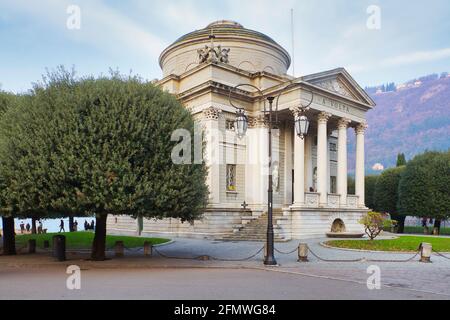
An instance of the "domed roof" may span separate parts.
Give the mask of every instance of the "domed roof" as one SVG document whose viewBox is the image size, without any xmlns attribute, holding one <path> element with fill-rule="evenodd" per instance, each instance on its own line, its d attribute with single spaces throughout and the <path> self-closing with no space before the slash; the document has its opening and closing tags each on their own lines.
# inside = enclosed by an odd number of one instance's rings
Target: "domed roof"
<svg viewBox="0 0 450 320">
<path fill-rule="evenodd" d="M 261 40 L 269 42 L 278 46 L 278 45 L 273 39 L 266 35 L 260 32 L 244 28 L 242 25 L 237 22 L 229 20 L 219 20 L 209 24 L 206 28 L 194 31 L 182 36 L 175 41 L 170 47 L 180 42 L 200 37 L 204 37 L 208 38 L 212 33 L 217 37 L 230 35 L 239 36 L 252 37 Z"/>
<path fill-rule="evenodd" d="M 159 57 L 159 63 L 165 76 L 171 73 L 181 74 L 190 66 L 198 62 L 198 51 L 209 45 L 211 40 L 211 35 L 215 36 L 215 43 L 232 50 L 228 64 L 250 72 L 267 70 L 275 74 L 284 74 L 289 67 L 291 62 L 289 53 L 281 46 L 270 37 L 260 32 L 244 28 L 242 25 L 237 22 L 229 20 L 220 20 L 211 23 L 202 29 L 191 32 L 182 36 L 164 50 Z M 257 50 L 258 54 L 254 54 Z"/>
</svg>

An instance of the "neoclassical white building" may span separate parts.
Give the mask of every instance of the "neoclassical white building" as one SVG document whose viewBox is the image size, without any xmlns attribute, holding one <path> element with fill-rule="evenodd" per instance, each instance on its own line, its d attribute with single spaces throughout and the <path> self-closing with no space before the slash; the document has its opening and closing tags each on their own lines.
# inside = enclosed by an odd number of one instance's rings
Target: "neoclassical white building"
<svg viewBox="0 0 450 320">
<path fill-rule="evenodd" d="M 287 51 L 269 37 L 259 32 L 247 29 L 234 21 L 217 21 L 200 30 L 184 35 L 162 52 L 159 61 L 164 76 L 156 85 L 176 96 L 203 127 L 206 140 L 205 160 L 208 167 L 209 204 L 201 220 L 184 224 L 175 219 L 137 221 L 127 217 L 109 217 L 108 232 L 172 237 L 177 236 L 223 239 L 263 239 L 267 214 L 268 164 L 268 130 L 263 111 L 265 98 L 278 96 L 278 125 L 273 135 L 274 219 L 276 239 L 285 240 L 324 235 L 330 231 L 362 232 L 362 226 L 357 222 L 367 210 L 364 200 L 364 134 L 366 127 L 365 115 L 375 104 L 347 71 L 341 68 L 295 78 L 286 74 L 292 60 Z M 347 194 L 347 133 L 353 131 L 356 136 L 356 194 Z M 306 105 L 312 101 L 306 114 L 311 124 L 307 136 L 302 140 L 294 131 L 294 114 L 300 105 Z M 240 140 L 234 131 L 236 110 L 230 103 L 230 95 L 234 105 L 244 108 L 249 120 L 247 135 Z M 249 84 L 261 89 L 264 98 L 252 86 L 235 88 L 237 84 Z"/>
</svg>

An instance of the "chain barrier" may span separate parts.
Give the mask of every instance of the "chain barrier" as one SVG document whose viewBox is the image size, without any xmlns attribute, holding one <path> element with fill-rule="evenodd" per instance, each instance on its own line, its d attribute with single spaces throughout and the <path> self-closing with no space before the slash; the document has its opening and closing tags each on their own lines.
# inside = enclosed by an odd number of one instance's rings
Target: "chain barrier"
<svg viewBox="0 0 450 320">
<path fill-rule="evenodd" d="M 130 248 L 126 246 L 124 246 L 124 249 L 131 252 L 138 252 L 144 250 L 144 248 Z"/>
<path fill-rule="evenodd" d="M 254 254 L 248 257 L 241 259 L 223 259 L 214 257 L 210 257 L 213 259 L 211 260 L 224 261 L 237 262 L 250 260 L 255 257 L 264 250 L 265 247 L 264 246 L 260 249 Z"/>
<path fill-rule="evenodd" d="M 206 255 L 201 255 L 189 257 L 170 256 L 162 252 L 155 247 L 152 247 L 153 251 L 162 257 L 168 259 L 191 260 L 210 260 L 227 262 L 238 262 L 251 260 L 263 251 L 265 247 L 264 246 L 256 252 L 248 257 L 236 259 L 219 258 L 214 256 Z M 320 261 L 325 262 L 394 262 L 411 262 L 421 254 L 421 248 L 419 247 L 417 252 L 411 257 L 407 259 L 368 259 L 364 257 L 356 259 L 327 259 L 320 257 L 317 253 L 313 251 L 309 245 L 306 245 L 310 254 Z M 277 253 L 285 255 L 289 255 L 297 252 L 298 248 L 297 247 L 290 251 L 284 251 L 274 248 Z M 144 248 L 132 248 L 124 246 L 125 250 L 136 253 L 144 250 Z M 443 254 L 433 249 L 433 253 L 443 258 L 450 260 L 450 257 Z M 72 252 L 89 251 L 89 249 L 68 249 L 67 252 Z M 20 253 L 24 249 L 28 248 L 28 243 L 15 250 Z M 50 252 L 53 248 L 42 248 L 43 251 Z M 109 247 L 105 250 L 114 250 L 116 247 Z"/>
<path fill-rule="evenodd" d="M 276 248 L 273 249 L 277 252 L 277 253 L 285 255 L 289 255 L 293 253 L 298 251 L 298 247 L 297 247 L 291 251 L 286 252 L 279 250 Z"/>
<path fill-rule="evenodd" d="M 227 262 L 225 261 L 232 262 L 237 262 L 250 260 L 256 256 L 264 250 L 264 246 L 255 253 L 250 256 L 244 258 L 238 259 L 227 259 L 206 255 L 201 255 L 194 257 L 182 257 L 170 256 L 161 252 L 157 248 L 153 247 L 153 250 L 158 254 L 164 258 L 170 259 L 189 260 L 204 260 L 205 256 L 212 260 Z"/>
<path fill-rule="evenodd" d="M 363 258 L 355 259 L 345 259 L 347 260 L 341 259 L 326 259 L 322 258 L 315 253 L 315 252 L 311 250 L 310 246 L 308 244 L 308 249 L 311 254 L 319 260 L 325 262 L 409 262 L 415 259 L 420 253 L 420 247 L 418 250 L 413 256 L 407 259 L 401 259 L 403 260 L 395 259 L 368 259 L 364 257 Z"/>
<path fill-rule="evenodd" d="M 437 255 L 443 258 L 450 260 L 450 257 L 446 256 L 443 254 L 433 249 L 432 251 Z"/>
</svg>

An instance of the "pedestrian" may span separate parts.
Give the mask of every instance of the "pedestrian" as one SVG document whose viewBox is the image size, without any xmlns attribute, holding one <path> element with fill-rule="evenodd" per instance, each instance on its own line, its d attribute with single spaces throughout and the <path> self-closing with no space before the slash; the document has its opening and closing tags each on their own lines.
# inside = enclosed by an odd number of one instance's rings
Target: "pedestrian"
<svg viewBox="0 0 450 320">
<path fill-rule="evenodd" d="M 95 230 L 95 224 L 93 219 L 91 222 L 91 230 Z"/>
<path fill-rule="evenodd" d="M 423 228 L 427 227 L 427 218 L 423 218 L 422 221 L 422 227 L 425 227 Z"/>
<path fill-rule="evenodd" d="M 87 220 L 85 220 L 84 225 L 84 229 L 86 232 L 89 228 L 89 226 Z"/>
<path fill-rule="evenodd" d="M 29 223 L 26 224 L 26 229 L 27 233 L 29 233 L 31 228 L 31 227 Z"/>
<path fill-rule="evenodd" d="M 39 220 L 38 225 L 38 234 L 44 233 L 43 232 L 43 225 L 41 220 Z"/>
<path fill-rule="evenodd" d="M 25 226 L 23 220 L 20 224 L 21 235 L 22 234 L 23 234 L 25 230 Z"/>
<path fill-rule="evenodd" d="M 60 229 L 59 232 L 64 231 L 65 233 L 64 222 L 62 218 L 60 221 L 60 227 L 59 225 Z"/>
<path fill-rule="evenodd" d="M 78 230 L 78 223 L 75 219 L 74 224 L 74 231 L 77 232 Z"/>
</svg>

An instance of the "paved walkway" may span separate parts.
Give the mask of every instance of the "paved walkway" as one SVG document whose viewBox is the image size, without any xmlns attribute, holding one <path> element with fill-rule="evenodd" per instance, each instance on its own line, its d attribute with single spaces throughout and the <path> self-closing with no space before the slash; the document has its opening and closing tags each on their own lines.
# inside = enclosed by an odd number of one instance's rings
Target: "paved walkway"
<svg viewBox="0 0 450 320">
<path fill-rule="evenodd" d="M 188 239 L 175 239 L 173 243 L 155 248 L 165 256 L 181 257 L 185 259 L 169 259 L 156 254 L 152 257 L 144 257 L 142 250 L 126 250 L 124 258 L 113 258 L 113 252 L 109 252 L 109 256 L 114 259 L 103 262 L 97 262 L 87 261 L 88 252 L 68 253 L 68 262 L 55 262 L 49 253 L 40 253 L 36 255 L 20 255 L 16 257 L 0 257 L 0 268 L 22 267 L 23 269 L 46 268 L 53 266 L 79 265 L 83 270 L 90 270 L 102 268 L 106 269 L 155 268 L 214 268 L 237 269 L 259 269 L 301 277 L 307 276 L 311 278 L 332 280 L 365 285 L 368 278 L 367 268 L 372 265 L 380 266 L 381 273 L 381 282 L 384 288 L 396 288 L 410 292 L 438 294 L 446 299 L 450 299 L 450 260 L 433 255 L 431 264 L 418 263 L 419 257 L 409 262 L 327 262 L 321 261 L 310 255 L 310 263 L 297 263 L 297 252 L 286 254 L 275 253 L 279 267 L 266 268 L 262 263 L 263 251 L 246 261 L 196 260 L 190 258 L 206 255 L 224 259 L 239 260 L 253 255 L 264 247 L 262 242 L 229 242 Z M 392 253 L 360 252 L 326 248 L 319 244 L 327 239 L 302 240 L 319 256 L 328 259 L 350 260 L 363 258 L 372 259 L 403 260 L 411 258 L 414 254 Z M 300 241 L 292 241 L 285 243 L 276 243 L 276 249 L 282 252 L 294 251 Z"/>
</svg>

